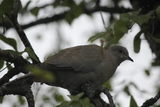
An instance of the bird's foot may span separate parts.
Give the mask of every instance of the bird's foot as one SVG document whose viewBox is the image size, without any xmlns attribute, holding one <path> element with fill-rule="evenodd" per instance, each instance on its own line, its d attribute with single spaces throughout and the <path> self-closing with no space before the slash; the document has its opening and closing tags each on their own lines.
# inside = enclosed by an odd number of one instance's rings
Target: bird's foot
<svg viewBox="0 0 160 107">
<path fill-rule="evenodd" d="M 96 93 L 96 94 L 100 94 L 102 92 L 108 97 L 109 103 L 109 107 L 116 107 L 114 103 L 111 95 L 109 91 L 106 87 L 101 86 L 97 88 Z"/>
<path fill-rule="evenodd" d="M 89 82 L 85 83 L 85 84 L 81 86 L 81 89 L 84 91 L 82 92 L 86 92 L 85 93 L 89 98 L 93 98 L 95 94 L 96 90 L 96 89 L 93 83 Z"/>
</svg>

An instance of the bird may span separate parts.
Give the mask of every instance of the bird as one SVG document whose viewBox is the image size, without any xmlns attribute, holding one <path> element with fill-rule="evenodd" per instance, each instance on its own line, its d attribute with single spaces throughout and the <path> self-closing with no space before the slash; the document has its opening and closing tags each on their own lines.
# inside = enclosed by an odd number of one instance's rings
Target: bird
<svg viewBox="0 0 160 107">
<path fill-rule="evenodd" d="M 82 91 L 82 86 L 86 83 L 90 83 L 94 85 L 94 87 L 98 87 L 102 85 L 106 82 L 112 77 L 115 72 L 117 68 L 123 61 L 128 60 L 132 61 L 133 63 L 133 59 L 130 57 L 128 52 L 126 48 L 122 46 L 116 45 L 111 46 L 111 47 L 106 50 L 102 47 L 95 44 L 90 44 L 92 45 L 83 45 L 67 48 L 62 50 L 46 59 L 43 63 L 50 72 L 54 74 L 55 80 L 51 82 L 46 82 L 46 84 L 54 86 L 56 86 L 64 88 L 72 92 L 78 93 Z"/>
</svg>

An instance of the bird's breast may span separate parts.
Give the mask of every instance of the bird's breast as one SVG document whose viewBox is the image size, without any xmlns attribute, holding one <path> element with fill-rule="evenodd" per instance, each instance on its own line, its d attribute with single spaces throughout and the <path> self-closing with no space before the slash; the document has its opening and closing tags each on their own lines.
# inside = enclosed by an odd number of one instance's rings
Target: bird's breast
<svg viewBox="0 0 160 107">
<path fill-rule="evenodd" d="M 112 77 L 116 70 L 117 66 L 110 61 L 104 61 L 100 64 L 99 64 L 95 70 L 96 80 L 95 78 L 94 83 L 97 87 L 98 86 L 102 85 Z"/>
</svg>

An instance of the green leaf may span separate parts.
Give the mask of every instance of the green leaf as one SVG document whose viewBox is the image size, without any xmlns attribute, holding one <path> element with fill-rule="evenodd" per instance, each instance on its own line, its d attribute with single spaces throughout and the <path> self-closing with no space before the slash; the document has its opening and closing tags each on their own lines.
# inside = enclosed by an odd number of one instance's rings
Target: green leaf
<svg viewBox="0 0 160 107">
<path fill-rule="evenodd" d="M 81 106 L 82 107 L 96 107 L 91 103 L 90 102 L 89 98 L 85 98 L 80 100 Z"/>
<path fill-rule="evenodd" d="M 113 90 L 111 85 L 110 81 L 108 81 L 102 85 L 108 88 L 106 89 L 109 89 L 111 92 Z"/>
<path fill-rule="evenodd" d="M 142 28 L 144 29 L 140 29 L 142 30 L 138 32 L 134 39 L 134 44 L 133 42 L 134 46 L 134 50 L 137 54 L 140 50 L 140 47 L 141 41 L 140 37 L 142 33 L 146 32 L 148 28 L 146 27 Z"/>
<path fill-rule="evenodd" d="M 28 68 L 33 74 L 39 78 L 42 78 L 40 79 L 48 82 L 53 82 L 55 78 L 54 77 L 54 76 L 51 72 L 43 70 L 37 67 L 36 68 L 34 67 L 29 66 Z"/>
<path fill-rule="evenodd" d="M 115 36 L 119 36 L 123 35 L 128 32 L 129 27 L 127 26 L 131 23 L 129 22 L 125 22 L 121 20 L 119 20 L 114 24 L 114 28 Z"/>
<path fill-rule="evenodd" d="M 7 62 L 6 63 L 7 69 L 9 70 L 13 69 L 13 66 L 12 68 L 11 63 Z"/>
<path fill-rule="evenodd" d="M 152 36 L 151 37 L 156 43 L 160 43 L 160 39 Z"/>
<path fill-rule="evenodd" d="M 20 52 L 12 50 L 8 49 L 10 50 L 5 50 L 7 51 L 14 55 L 21 55 L 25 52 L 24 51 Z"/>
<path fill-rule="evenodd" d="M 53 8 L 55 8 L 59 6 L 61 1 L 54 1 L 52 4 Z"/>
<path fill-rule="evenodd" d="M 42 98 L 44 102 L 49 102 L 50 100 L 51 99 L 47 96 L 45 94 Z"/>
<path fill-rule="evenodd" d="M 13 8 L 13 6 L 14 0 L 3 0 L 1 4 L 0 5 L 0 16 L 4 15 L 5 13 L 10 14 Z"/>
<path fill-rule="evenodd" d="M 55 92 L 54 97 L 56 100 L 56 101 L 60 102 L 64 101 L 64 97 L 61 95 L 56 93 Z"/>
<path fill-rule="evenodd" d="M 5 97 L 0 96 L 0 103 L 4 102 L 3 101 L 3 98 Z"/>
<path fill-rule="evenodd" d="M 29 5 L 31 2 L 32 1 L 28 1 L 25 6 L 24 5 L 23 11 L 26 11 L 27 10 Z"/>
<path fill-rule="evenodd" d="M 160 6 L 158 6 L 158 9 L 157 7 L 156 12 L 160 18 Z"/>
<path fill-rule="evenodd" d="M 133 96 L 131 95 L 130 103 L 130 107 L 138 107 L 138 106 Z"/>
<path fill-rule="evenodd" d="M 134 50 L 137 54 L 140 50 L 140 47 L 141 41 L 140 37 L 143 32 L 140 31 L 135 37 L 134 40 Z"/>
<path fill-rule="evenodd" d="M 25 6 L 21 9 L 21 12 L 24 13 L 28 10 L 28 6 L 30 5 L 31 1 L 28 1 Z"/>
<path fill-rule="evenodd" d="M 19 95 L 18 98 L 19 101 L 21 105 L 24 105 L 25 103 L 25 99 L 23 97 Z"/>
<path fill-rule="evenodd" d="M 130 90 L 129 92 L 129 87 L 130 86 L 126 85 L 123 90 L 127 95 L 131 95 Z"/>
<path fill-rule="evenodd" d="M 82 1 L 81 3 L 77 5 L 74 1 L 75 0 L 65 0 L 63 3 L 63 5 L 68 7 L 69 5 L 70 10 L 66 13 L 65 20 L 69 23 L 67 24 L 71 24 L 75 18 L 76 18 L 82 14 L 83 12 L 82 5 L 83 7 Z"/>
<path fill-rule="evenodd" d="M 114 29 L 115 39 L 115 43 L 119 43 L 118 42 L 124 35 L 124 34 L 128 32 L 129 28 L 127 27 L 129 23 L 130 22 L 125 22 L 121 20 L 118 20 L 114 25 Z"/>
<path fill-rule="evenodd" d="M 8 38 L 2 35 L 0 35 L 0 40 L 1 40 L 12 47 L 17 51 L 17 41 L 16 43 L 15 39 L 11 38 Z"/>
<path fill-rule="evenodd" d="M 37 61 L 38 61 L 37 57 L 36 57 L 34 52 L 30 47 L 26 47 L 24 51 L 28 53 L 31 57 L 32 58 Z"/>
<path fill-rule="evenodd" d="M 106 45 L 105 48 L 107 48 L 112 44 L 114 43 L 115 37 L 113 33 L 113 30 L 111 28 L 107 28 L 105 32 L 103 32 L 97 33 L 89 38 L 88 41 L 93 42 L 98 39 L 103 39 L 104 40 Z"/>
<path fill-rule="evenodd" d="M 152 14 L 153 14 L 154 11 L 152 11 L 148 12 L 148 13 L 144 15 L 132 14 L 131 19 L 140 26 L 142 26 L 142 24 L 147 23 L 148 23 L 149 19 L 150 19 Z"/>
<path fill-rule="evenodd" d="M 55 107 L 71 107 L 70 104 L 72 102 L 69 101 L 65 101 L 63 102 L 59 105 Z"/>
<path fill-rule="evenodd" d="M 106 36 L 106 32 L 102 32 L 98 33 L 92 36 L 88 39 L 88 41 L 93 42 L 98 39 L 100 38 L 104 38 L 102 37 Z"/>
<path fill-rule="evenodd" d="M 119 43 L 117 42 L 122 38 L 124 34 L 128 32 L 129 29 L 132 24 L 130 17 L 130 14 L 126 13 L 120 15 L 120 19 L 114 24 L 114 29 L 115 39 L 115 43 Z"/>
<path fill-rule="evenodd" d="M 74 96 L 70 95 L 67 96 L 69 96 L 71 100 L 75 100 L 78 101 L 84 94 L 85 93 L 80 93 Z"/>
<path fill-rule="evenodd" d="M 0 70 L 4 65 L 4 61 L 2 60 L 0 60 Z"/>
<path fill-rule="evenodd" d="M 2 19 L 1 17 L 7 13 L 8 15 L 12 13 L 11 12 L 13 9 L 14 0 L 2 0 L 2 3 L 0 5 L 0 21 L 1 23 Z M 20 0 L 20 4 L 19 9 L 20 11 L 22 9 L 22 5 Z M 4 17 L 3 20 L 6 19 L 8 20 L 8 18 Z"/>
<path fill-rule="evenodd" d="M 65 0 L 63 1 L 62 1 L 61 5 L 64 6 L 71 7 L 77 4 L 75 2 L 74 0 Z"/>
<path fill-rule="evenodd" d="M 145 71 L 144 71 L 147 76 L 150 76 L 150 71 L 146 69 Z"/>
<path fill-rule="evenodd" d="M 120 15 L 120 20 L 122 20 L 124 22 L 130 22 L 131 17 L 129 13 L 124 13 Z"/>
<path fill-rule="evenodd" d="M 31 11 L 32 14 L 37 17 L 38 13 L 39 13 L 39 9 L 41 8 L 38 7 L 34 7 Z"/>
<path fill-rule="evenodd" d="M 80 101 L 73 101 L 70 103 L 70 107 L 82 107 Z"/>
<path fill-rule="evenodd" d="M 75 18 L 76 18 L 80 15 L 82 14 L 82 9 L 77 6 L 78 7 L 73 7 L 75 8 L 71 7 L 73 8 L 68 12 L 67 13 L 65 17 L 65 19 L 68 23 L 68 24 L 72 25 L 71 24 Z"/>
<path fill-rule="evenodd" d="M 89 102 L 91 101 L 87 98 L 83 98 L 82 100 L 83 93 L 79 93 L 81 94 L 73 95 L 69 95 L 69 96 L 71 99 L 71 101 L 65 101 L 63 102 L 59 105 L 56 107 L 94 107 L 94 105 Z"/>
</svg>

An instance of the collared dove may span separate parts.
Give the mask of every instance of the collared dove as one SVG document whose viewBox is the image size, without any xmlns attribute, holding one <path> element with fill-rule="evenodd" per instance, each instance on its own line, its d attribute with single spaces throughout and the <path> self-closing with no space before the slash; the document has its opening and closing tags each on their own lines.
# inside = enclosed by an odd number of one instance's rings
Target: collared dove
<svg viewBox="0 0 160 107">
<path fill-rule="evenodd" d="M 109 50 L 104 50 L 101 46 L 95 45 L 84 45 L 82 46 L 78 46 L 65 49 L 50 57 L 44 62 L 44 64 L 49 65 L 48 68 L 54 75 L 56 79 L 54 82 L 48 84 L 62 87 L 67 89 L 70 91 L 75 91 L 79 92 L 82 85 L 88 82 L 92 83 L 95 87 L 99 87 L 112 77 L 120 63 L 124 61 L 124 60 L 128 60 L 133 61 L 129 56 L 127 49 L 121 46 L 113 46 L 108 49 Z"/>
</svg>

